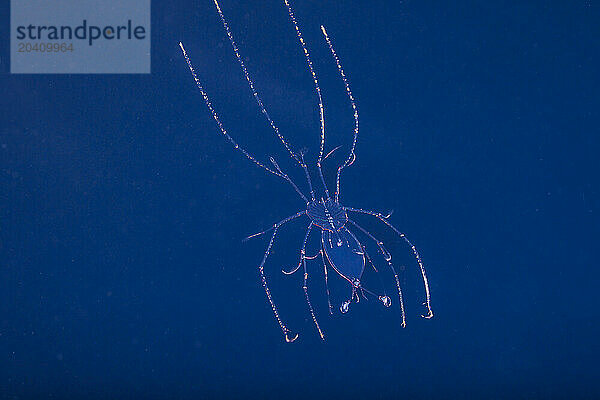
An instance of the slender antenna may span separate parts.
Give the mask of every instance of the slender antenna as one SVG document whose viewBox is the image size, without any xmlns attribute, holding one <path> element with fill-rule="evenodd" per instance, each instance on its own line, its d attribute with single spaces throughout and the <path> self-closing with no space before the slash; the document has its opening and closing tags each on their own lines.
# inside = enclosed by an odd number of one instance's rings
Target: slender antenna
<svg viewBox="0 0 600 400">
<path fill-rule="evenodd" d="M 290 156 L 302 166 L 301 162 L 297 155 L 292 151 L 288 143 L 270 116 L 266 109 L 251 77 L 250 76 L 246 66 L 240 54 L 239 49 L 234 39 L 233 35 L 217 0 L 213 0 L 221 20 L 224 28 L 232 47 L 237 60 L 244 74 L 246 80 L 259 107 L 275 133 L 290 154 Z"/>
<path fill-rule="evenodd" d="M 297 186 L 287 174 L 287 173 L 283 172 L 276 161 L 273 157 L 270 157 L 270 160 L 273 165 L 277 171 L 281 174 L 283 178 L 289 182 L 295 190 L 300 196 L 308 205 L 309 201 L 306 197 L 300 190 Z M 311 193 L 312 195 L 312 190 Z"/>
<path fill-rule="evenodd" d="M 276 171 L 266 166 L 251 155 L 230 136 L 222 123 L 218 115 L 214 109 L 210 100 L 199 79 L 196 74 L 192 64 L 181 41 L 179 45 L 197 86 L 201 93 L 206 105 L 217 124 L 221 132 L 237 150 L 241 151 L 248 159 L 261 168 L 276 176 L 280 177 L 289 182 L 304 201 L 309 202 L 306 198 L 288 176 L 280 171 Z"/>
<path fill-rule="evenodd" d="M 251 161 L 260 167 L 276 176 L 283 177 L 281 174 L 267 167 L 251 155 L 243 148 L 228 134 L 221 121 L 218 115 L 214 109 L 210 100 L 201 83 L 201 82 L 197 76 L 185 49 L 181 41 L 179 45 L 193 77 L 207 106 L 218 126 L 222 134 L 230 141 L 234 148 L 240 151 Z"/>
<path fill-rule="evenodd" d="M 265 230 L 248 236 L 241 241 L 244 242 L 245 242 L 249 240 L 262 235 L 268 232 L 273 229 L 273 226 L 271 226 L 271 227 Z"/>
<path fill-rule="evenodd" d="M 242 70 L 254 97 L 262 113 L 269 123 L 271 127 L 291 156 L 303 169 L 307 178 L 310 187 L 312 200 L 315 199 L 310 180 L 310 176 L 306 164 L 303 159 L 300 159 L 297 154 L 293 152 L 289 144 L 285 138 L 280 132 L 278 128 L 270 116 L 259 94 L 242 58 L 237 45 L 234 39 L 228 24 L 217 0 L 213 0 L 229 40 L 231 44 L 237 60 Z"/>
<path fill-rule="evenodd" d="M 304 158 L 305 152 L 301 150 L 300 155 L 302 162 L 302 166 L 306 176 L 309 187 L 310 192 L 311 194 L 311 198 L 314 203 L 315 199 L 315 195 L 310 175 Z"/>
<path fill-rule="evenodd" d="M 323 159 L 322 161 L 324 161 L 332 154 L 337 150 L 343 146 L 341 145 L 338 146 L 333 149 L 328 153 L 327 154 Z"/>
<path fill-rule="evenodd" d="M 319 112 L 320 120 L 321 138 L 319 154 L 317 164 L 320 176 L 322 182 L 328 199 L 331 198 L 321 170 L 321 162 L 323 158 L 325 138 L 325 132 L 324 109 L 321 91 L 316 74 L 314 70 L 310 55 L 300 30 L 290 3 L 288 0 L 283 0 L 287 8 L 290 19 L 294 26 L 296 33 L 305 56 L 306 62 L 311 73 L 315 87 L 316 92 L 318 99 Z"/>
<path fill-rule="evenodd" d="M 341 64 L 340 60 L 326 31 L 324 26 L 321 25 L 321 29 L 336 64 L 341 77 L 344 83 L 347 94 L 353 110 L 354 122 L 354 135 L 352 145 L 348 157 L 342 165 L 338 167 L 336 181 L 335 201 L 339 202 L 340 186 L 340 176 L 342 169 L 352 164 L 355 160 L 356 156 L 354 151 L 356 146 L 359 130 L 359 120 L 358 109 L 354 98 L 350 88 L 349 83 Z"/>
</svg>

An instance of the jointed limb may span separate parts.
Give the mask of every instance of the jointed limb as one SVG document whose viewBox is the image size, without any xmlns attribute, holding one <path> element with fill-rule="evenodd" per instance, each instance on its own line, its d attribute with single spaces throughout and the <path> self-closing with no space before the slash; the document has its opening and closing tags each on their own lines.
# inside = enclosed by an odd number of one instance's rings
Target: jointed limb
<svg viewBox="0 0 600 400">
<path fill-rule="evenodd" d="M 384 246 L 383 242 L 382 242 L 376 238 L 369 232 L 353 221 L 349 219 L 348 221 L 353 225 L 363 232 L 364 234 L 377 243 L 382 254 L 388 265 L 392 271 L 396 282 L 399 299 L 401 314 L 401 326 L 404 328 L 406 324 L 405 312 L 401 287 L 399 281 L 398 275 L 391 261 L 391 256 Z M 385 297 L 380 297 L 380 299 L 384 305 L 389 306 L 389 298 Z"/>
<path fill-rule="evenodd" d="M 320 252 L 323 264 L 324 270 L 325 282 L 326 290 L 328 305 L 329 312 L 332 316 L 333 312 L 333 307 L 331 303 L 330 296 L 330 290 L 328 284 L 328 271 L 325 258 L 323 249 L 321 249 Z"/>
<path fill-rule="evenodd" d="M 306 259 L 309 258 L 305 256 L 306 248 L 306 243 L 310 234 L 312 227 L 312 221 L 311 224 L 308 226 L 301 251 L 301 255 L 303 268 L 304 272 L 303 284 L 303 288 L 311 316 L 319 334 L 322 340 L 325 340 L 324 335 L 320 327 L 315 315 L 314 310 L 311 303 L 308 292 L 308 274 L 306 264 Z"/>
<path fill-rule="evenodd" d="M 282 225 L 305 214 L 305 210 L 282 220 L 273 225 L 273 232 L 269 243 L 259 266 L 259 270 L 262 284 L 275 317 L 285 337 L 286 342 L 293 342 L 298 336 L 298 334 L 291 338 L 291 332 L 282 321 L 277 308 L 273 300 L 264 272 L 264 266 L 270 253 L 275 238 L 278 230 Z"/>
<path fill-rule="evenodd" d="M 356 158 L 355 151 L 359 130 L 359 120 L 358 109 L 347 78 L 342 67 L 341 62 L 326 31 L 324 26 L 321 26 L 321 30 L 324 36 L 345 86 L 346 92 L 350 101 L 353 110 L 354 124 L 354 135 L 349 155 L 342 165 L 338 167 L 336 181 L 335 201 L 338 202 L 340 193 L 340 179 L 341 171 L 346 167 L 352 165 Z"/>
<path fill-rule="evenodd" d="M 433 313 L 431 308 L 430 299 L 430 291 L 428 281 L 426 274 L 425 269 L 420 256 L 416 248 L 405 235 L 405 234 L 401 232 L 389 222 L 384 214 L 372 211 L 362 209 L 358 209 L 349 207 L 344 207 L 345 210 L 355 212 L 366 214 L 373 216 L 377 218 L 385 224 L 397 234 L 408 244 L 412 251 L 419 266 L 422 277 L 424 284 L 426 295 L 426 301 L 424 304 L 427 309 L 427 314 L 422 316 L 429 319 L 433 317 Z"/>
</svg>

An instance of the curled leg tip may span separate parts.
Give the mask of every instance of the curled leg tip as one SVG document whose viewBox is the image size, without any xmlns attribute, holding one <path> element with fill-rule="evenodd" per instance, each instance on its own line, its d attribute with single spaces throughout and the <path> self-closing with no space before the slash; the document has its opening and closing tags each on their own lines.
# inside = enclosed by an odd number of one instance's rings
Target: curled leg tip
<svg viewBox="0 0 600 400">
<path fill-rule="evenodd" d="M 423 318 L 430 319 L 433 317 L 433 312 L 430 310 L 429 309 L 427 315 L 422 315 Z"/>
<path fill-rule="evenodd" d="M 285 339 L 287 343 L 291 343 L 295 341 L 298 337 L 298 334 L 294 334 L 296 335 L 290 338 L 291 334 L 291 332 L 287 332 L 283 335 L 285 335 Z"/>
<path fill-rule="evenodd" d="M 282 273 L 286 275 L 291 275 L 295 273 L 300 268 L 301 264 L 300 262 L 298 265 L 298 266 L 288 271 L 287 271 L 284 269 L 282 269 Z"/>
<path fill-rule="evenodd" d="M 349 306 L 351 302 L 351 300 L 347 300 L 347 301 L 341 303 L 340 308 L 340 312 L 343 314 L 347 313 L 349 310 Z"/>
<path fill-rule="evenodd" d="M 385 307 L 390 307 L 391 305 L 391 298 L 390 300 L 389 296 L 385 295 L 386 296 L 379 296 L 379 299 Z"/>
</svg>

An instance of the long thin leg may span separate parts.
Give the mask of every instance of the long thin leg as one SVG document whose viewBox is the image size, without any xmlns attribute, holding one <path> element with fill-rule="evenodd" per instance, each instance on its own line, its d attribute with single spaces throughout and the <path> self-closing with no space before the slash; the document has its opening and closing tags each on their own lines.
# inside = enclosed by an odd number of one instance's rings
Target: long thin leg
<svg viewBox="0 0 600 400">
<path fill-rule="evenodd" d="M 295 190 L 300 196 L 308 205 L 309 201 L 306 197 L 300 190 L 290 177 L 284 172 L 282 170 L 276 161 L 273 157 L 270 157 L 270 160 L 273 165 L 277 171 L 281 174 L 284 179 L 290 183 Z M 311 195 L 315 196 L 314 195 L 311 190 Z"/>
<path fill-rule="evenodd" d="M 387 222 L 386 215 L 381 213 L 362 209 L 358 209 L 349 207 L 344 207 L 345 210 L 355 212 L 366 214 L 373 216 L 377 218 L 384 223 L 396 233 L 408 244 L 412 251 L 419 266 L 424 284 L 426 293 L 426 301 L 424 304 L 427 309 L 427 314 L 422 316 L 429 319 L 433 317 L 433 313 L 431 308 L 430 299 L 430 291 L 425 269 L 420 256 L 416 248 L 408 238 L 388 221 Z"/>
<path fill-rule="evenodd" d="M 312 184 L 311 178 L 304 159 L 304 151 L 301 151 L 300 154 L 301 159 L 303 168 L 306 176 L 310 191 L 311 195 L 311 199 L 314 201 L 315 200 L 315 196 Z"/>
<path fill-rule="evenodd" d="M 301 251 L 301 255 L 303 268 L 304 271 L 303 288 L 311 316 L 319 334 L 321 339 L 325 341 L 324 335 L 318 323 L 317 319 L 315 315 L 314 310 L 309 297 L 308 290 L 308 272 L 307 272 L 305 250 L 307 241 L 311 231 L 313 224 L 311 222 L 307 229 L 303 244 Z"/>
<path fill-rule="evenodd" d="M 322 249 L 320 250 L 321 258 L 323 263 L 325 279 L 326 292 L 327 296 L 328 306 L 330 315 L 333 315 L 333 307 L 331 303 L 330 296 L 330 290 L 328 284 L 328 271 L 323 250 Z"/>
<path fill-rule="evenodd" d="M 348 157 L 342 165 L 338 167 L 336 181 L 335 201 L 339 202 L 340 186 L 340 179 L 341 171 L 346 167 L 352 164 L 356 158 L 355 151 L 359 130 L 359 120 L 358 109 L 354 98 L 347 78 L 342 67 L 341 62 L 326 31 L 324 26 L 321 26 L 321 30 L 324 36 L 336 64 L 341 77 L 344 83 L 346 91 L 352 107 L 355 125 L 354 126 L 354 137 Z"/>
<path fill-rule="evenodd" d="M 312 228 L 312 221 L 308 228 L 308 230 L 304 238 L 301 249 L 299 259 L 297 266 L 288 271 L 282 269 L 282 272 L 286 275 L 291 275 L 298 271 L 301 266 L 304 259 L 308 259 L 310 260 L 314 259 L 318 256 L 320 252 L 313 256 L 306 256 L 306 252 L 305 251 L 306 245 L 308 238 L 308 236 Z"/>
<path fill-rule="evenodd" d="M 242 240 L 244 242 L 254 238 L 262 235 L 272 230 L 273 230 L 275 225 L 273 225 L 268 228 L 264 230 L 253 234 L 248 236 Z M 296 214 L 292 217 L 296 217 L 303 214 L 303 213 L 307 213 L 304 211 L 302 211 L 297 214 Z M 316 256 L 315 256 L 310 259 L 312 259 L 316 258 Z M 299 268 L 300 266 L 296 267 Z"/>
<path fill-rule="evenodd" d="M 292 333 L 282 321 L 269 289 L 264 271 L 264 266 L 269 255 L 279 227 L 288 222 L 305 214 L 305 211 L 301 211 L 278 222 L 273 225 L 273 232 L 271 238 L 259 267 L 262 284 L 275 317 L 285 337 L 286 342 L 292 342 L 298 337 L 298 333 L 294 337 L 290 337 Z"/>
<path fill-rule="evenodd" d="M 182 43 L 179 41 L 179 45 L 182 51 L 184 57 L 188 65 L 189 69 L 202 96 L 208 109 L 216 122 L 218 127 L 221 132 L 233 146 L 233 147 L 241 152 L 252 162 L 259 167 L 276 176 L 280 177 L 289 182 L 306 202 L 306 197 L 300 192 L 296 186 L 287 175 L 269 168 L 255 158 L 242 147 L 230 136 L 222 123 L 199 79 L 196 74 L 192 64 Z"/>
<path fill-rule="evenodd" d="M 303 166 L 303 164 L 298 157 L 297 154 L 292 151 L 289 144 L 285 138 L 280 132 L 278 128 L 268 113 L 251 77 L 250 76 L 246 66 L 240 54 L 239 49 L 234 39 L 233 35 L 217 0 L 213 0 L 225 31 L 233 49 L 235 55 L 255 99 L 262 113 L 269 123 L 274 132 L 288 151 L 293 159 L 301 166 Z"/>
<path fill-rule="evenodd" d="M 319 154 L 317 162 L 317 166 L 319 173 L 327 198 L 329 199 L 330 195 L 322 173 L 321 164 L 324 152 L 325 133 L 324 109 L 321 91 L 316 74 L 314 70 L 310 55 L 291 6 L 289 0 L 283 0 L 287 8 L 290 19 L 294 26 L 299 41 L 304 53 L 307 65 L 312 76 L 318 100 L 320 123 L 320 127 L 321 133 Z"/>
<path fill-rule="evenodd" d="M 385 249 L 383 242 L 382 242 L 376 238 L 369 232 L 353 221 L 348 218 L 348 221 L 360 230 L 367 236 L 377 243 L 384 258 L 388 264 L 394 275 L 397 287 L 400 305 L 401 315 L 401 325 L 404 329 L 406 327 L 406 323 L 405 312 L 402 293 L 401 287 L 399 281 L 398 275 L 391 261 L 391 256 L 389 252 Z M 388 306 L 389 300 L 386 295 L 384 298 L 380 298 L 384 305 Z"/>
<path fill-rule="evenodd" d="M 363 252 L 367 260 L 368 264 L 370 264 L 378 277 L 383 292 L 383 296 L 378 296 L 379 300 L 387 307 L 391 306 L 391 301 L 387 295 L 384 282 L 383 281 L 380 275 L 378 270 L 372 260 L 365 246 L 364 245 L 362 246 Z"/>
</svg>

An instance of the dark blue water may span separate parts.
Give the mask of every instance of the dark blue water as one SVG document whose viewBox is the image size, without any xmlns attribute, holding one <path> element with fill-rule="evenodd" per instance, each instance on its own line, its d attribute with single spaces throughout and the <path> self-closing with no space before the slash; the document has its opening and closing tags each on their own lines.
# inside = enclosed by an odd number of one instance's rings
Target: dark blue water
<svg viewBox="0 0 600 400">
<path fill-rule="evenodd" d="M 164 4 L 153 2 L 151 75 L 9 75 L 7 45 L 2 52 L 0 154 L 0 398 L 308 398 L 505 399 L 596 398 L 600 397 L 598 269 L 598 132 L 599 8 L 594 2 L 353 2 L 298 2 L 295 7 L 323 89 L 327 129 L 326 151 L 344 144 L 325 164 L 326 180 L 332 185 L 337 164 L 346 153 L 352 136 L 352 116 L 342 83 L 318 27 L 325 24 L 336 45 L 359 105 L 361 128 L 356 161 L 342 176 L 342 204 L 395 213 L 390 219 L 418 246 L 430 278 L 434 319 L 422 319 L 424 290 L 411 250 L 382 224 L 365 216 L 355 218 L 386 243 L 400 272 L 407 314 L 407 329 L 401 329 L 392 277 L 381 257 L 377 262 L 394 305 L 388 310 L 372 299 L 352 305 L 349 314 L 328 315 L 320 260 L 309 262 L 311 297 L 327 339 L 321 344 L 304 300 L 301 272 L 288 278 L 279 272 L 296 264 L 308 219 L 283 227 L 265 270 L 283 319 L 300 336 L 294 344 L 286 344 L 263 293 L 257 269 L 269 237 L 241 240 L 306 206 L 284 182 L 253 166 L 227 143 L 217 129 L 194 84 L 177 44 L 182 40 L 228 131 L 262 161 L 273 155 L 306 193 L 306 184 L 258 112 L 210 0 Z M 284 6 L 278 1 L 256 4 L 224 0 L 222 6 L 269 111 L 296 150 L 306 146 L 309 162 L 318 154 L 319 122 L 313 85 Z M 312 255 L 318 248 L 317 234 L 309 240 L 307 252 Z M 375 275 L 369 270 L 364 278 L 379 288 Z"/>
</svg>

